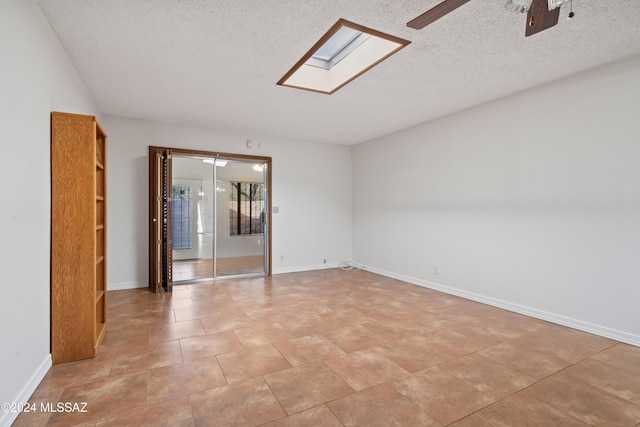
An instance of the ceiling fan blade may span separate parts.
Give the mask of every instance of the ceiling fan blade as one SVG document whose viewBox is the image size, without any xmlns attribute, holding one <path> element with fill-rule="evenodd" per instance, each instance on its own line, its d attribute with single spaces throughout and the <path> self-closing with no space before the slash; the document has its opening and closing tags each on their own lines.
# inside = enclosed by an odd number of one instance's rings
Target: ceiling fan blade
<svg viewBox="0 0 640 427">
<path fill-rule="evenodd" d="M 407 23 L 406 25 L 411 28 L 417 29 L 421 29 L 446 15 L 471 0 L 444 0 L 439 4 L 417 17 Z M 544 0 L 545 4 L 548 0 Z"/>
<path fill-rule="evenodd" d="M 560 6 L 551 11 L 548 10 L 548 0 L 533 0 L 532 4 L 527 14 L 527 19 L 525 32 L 525 36 L 530 36 L 554 26 L 558 23 L 560 10 Z"/>
</svg>

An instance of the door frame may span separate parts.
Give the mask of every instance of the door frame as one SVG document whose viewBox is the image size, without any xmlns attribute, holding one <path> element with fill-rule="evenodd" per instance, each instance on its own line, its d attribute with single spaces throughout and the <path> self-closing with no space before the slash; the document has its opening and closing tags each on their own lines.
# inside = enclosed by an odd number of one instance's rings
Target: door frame
<svg viewBox="0 0 640 427">
<path fill-rule="evenodd" d="M 167 147 L 149 146 L 149 249 L 149 287 L 152 292 L 172 292 L 172 286 L 171 255 L 173 250 L 170 235 L 170 227 L 165 232 L 169 237 L 162 238 L 162 223 L 158 217 L 162 212 L 162 206 L 166 207 L 167 222 L 170 226 L 171 202 L 170 190 L 162 189 L 162 182 L 168 182 L 170 188 L 172 168 L 171 159 L 173 155 L 194 156 L 246 161 L 253 161 L 267 165 L 266 181 L 267 197 L 267 238 L 265 243 L 266 249 L 266 276 L 272 276 L 272 223 L 271 219 L 272 205 L 272 157 L 258 156 L 189 149 Z M 163 259 L 170 264 L 163 265 Z"/>
<path fill-rule="evenodd" d="M 172 292 L 172 273 L 171 222 L 171 195 L 170 190 L 172 179 L 171 154 L 170 150 L 160 147 L 150 147 L 148 158 L 149 185 L 148 200 L 149 212 L 148 216 L 149 226 L 148 242 L 149 244 L 148 283 L 150 291 L 157 293 L 165 292 Z"/>
</svg>

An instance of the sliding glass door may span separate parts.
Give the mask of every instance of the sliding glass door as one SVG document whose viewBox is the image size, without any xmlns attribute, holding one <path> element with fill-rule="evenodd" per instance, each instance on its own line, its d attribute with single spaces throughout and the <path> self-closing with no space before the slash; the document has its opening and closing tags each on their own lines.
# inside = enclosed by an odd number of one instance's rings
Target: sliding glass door
<svg viewBox="0 0 640 427">
<path fill-rule="evenodd" d="M 213 159 L 209 160 L 196 157 L 174 154 L 172 158 L 172 165 L 171 214 L 173 277 L 174 283 L 204 279 L 213 278 L 214 214 L 214 188 L 213 184 L 214 174 Z"/>
<path fill-rule="evenodd" d="M 155 278 L 154 291 L 170 290 L 170 286 L 158 286 L 158 282 L 181 283 L 225 277 L 269 274 L 270 264 L 270 188 L 270 158 L 150 147 L 150 155 L 160 151 L 168 161 L 165 168 L 150 174 L 150 189 L 157 188 L 158 197 L 150 197 L 151 229 L 157 224 L 166 224 L 164 237 L 150 236 L 150 268 Z M 153 203 L 160 204 L 161 208 L 151 208 Z M 162 246 L 153 243 L 162 240 Z"/>
<path fill-rule="evenodd" d="M 214 251 L 215 255 L 215 277 L 232 276 L 244 274 L 262 274 L 266 273 L 267 246 L 265 242 L 268 237 L 267 187 L 265 179 L 267 164 L 241 160 L 222 160 L 226 163 L 224 167 L 216 167 L 215 171 L 216 179 L 216 201 L 215 205 L 216 213 L 216 235 Z"/>
</svg>

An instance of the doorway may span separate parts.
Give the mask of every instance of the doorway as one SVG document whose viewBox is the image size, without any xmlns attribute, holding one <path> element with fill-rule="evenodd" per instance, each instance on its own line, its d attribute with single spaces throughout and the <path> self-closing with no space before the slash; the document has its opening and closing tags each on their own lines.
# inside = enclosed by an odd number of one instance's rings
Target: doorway
<svg viewBox="0 0 640 427">
<path fill-rule="evenodd" d="M 211 279 L 271 274 L 271 226 L 270 222 L 271 198 L 271 158 L 158 147 L 149 147 L 150 199 L 149 286 L 154 292 L 171 291 L 171 285 Z"/>
</svg>

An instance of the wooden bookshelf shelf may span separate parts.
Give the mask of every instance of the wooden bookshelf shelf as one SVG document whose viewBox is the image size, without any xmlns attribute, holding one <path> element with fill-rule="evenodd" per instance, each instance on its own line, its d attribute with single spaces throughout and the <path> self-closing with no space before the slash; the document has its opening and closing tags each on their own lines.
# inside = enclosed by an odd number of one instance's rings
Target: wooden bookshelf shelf
<svg viewBox="0 0 640 427">
<path fill-rule="evenodd" d="M 90 116 L 54 112 L 51 116 L 51 334 L 52 362 L 56 364 L 94 357 L 106 332 L 107 316 L 106 261 L 106 194 L 106 134 L 94 117 Z"/>
</svg>

